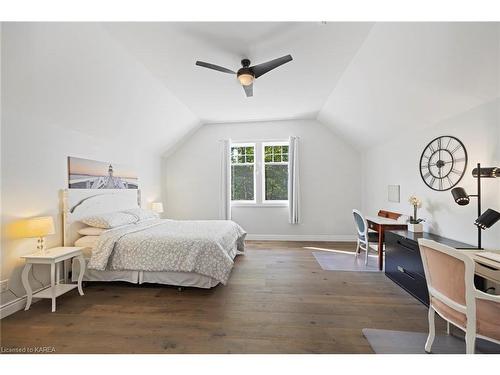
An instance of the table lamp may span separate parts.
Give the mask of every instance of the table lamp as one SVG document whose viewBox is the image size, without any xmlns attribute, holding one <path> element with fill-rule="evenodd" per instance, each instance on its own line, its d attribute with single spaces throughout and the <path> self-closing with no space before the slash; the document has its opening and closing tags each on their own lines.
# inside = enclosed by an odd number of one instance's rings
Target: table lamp
<svg viewBox="0 0 500 375">
<path fill-rule="evenodd" d="M 43 217 L 36 217 L 17 221 L 11 224 L 9 228 L 9 233 L 12 237 L 17 238 L 38 238 L 37 248 L 41 253 L 45 253 L 45 236 L 50 235 L 55 233 L 53 217 L 49 216 Z"/>
<path fill-rule="evenodd" d="M 163 206 L 162 202 L 153 202 L 151 205 L 151 210 L 159 214 L 164 212 Z"/>
</svg>

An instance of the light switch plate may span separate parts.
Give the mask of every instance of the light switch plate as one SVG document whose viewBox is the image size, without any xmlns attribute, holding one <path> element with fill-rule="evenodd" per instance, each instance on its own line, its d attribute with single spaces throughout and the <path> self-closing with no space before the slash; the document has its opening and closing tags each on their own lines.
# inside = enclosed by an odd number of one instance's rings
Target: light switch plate
<svg viewBox="0 0 500 375">
<path fill-rule="evenodd" d="M 388 201 L 391 202 L 400 203 L 400 185 L 388 185 Z"/>
</svg>

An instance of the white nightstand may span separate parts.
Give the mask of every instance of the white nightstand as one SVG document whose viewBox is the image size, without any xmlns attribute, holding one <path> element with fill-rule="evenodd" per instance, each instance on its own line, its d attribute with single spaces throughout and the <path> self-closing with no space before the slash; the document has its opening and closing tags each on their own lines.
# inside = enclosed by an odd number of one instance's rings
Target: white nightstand
<svg viewBox="0 0 500 375">
<path fill-rule="evenodd" d="M 52 312 L 56 311 L 56 297 L 57 297 L 73 289 L 78 288 L 79 294 L 84 295 L 82 287 L 82 282 L 85 270 L 85 262 L 82 251 L 83 247 L 56 247 L 45 251 L 45 253 L 39 252 L 20 257 L 24 258 L 26 263 L 22 272 L 22 282 L 27 294 L 27 301 L 25 310 L 29 309 L 33 297 L 38 298 L 47 298 L 52 299 Z M 28 278 L 29 272 L 33 264 L 50 264 L 51 278 L 51 286 L 48 288 L 33 294 Z M 60 276 L 59 268 L 62 261 L 77 257 L 80 263 L 80 271 L 77 284 L 72 284 L 66 283 L 62 284 L 55 278 Z"/>
</svg>

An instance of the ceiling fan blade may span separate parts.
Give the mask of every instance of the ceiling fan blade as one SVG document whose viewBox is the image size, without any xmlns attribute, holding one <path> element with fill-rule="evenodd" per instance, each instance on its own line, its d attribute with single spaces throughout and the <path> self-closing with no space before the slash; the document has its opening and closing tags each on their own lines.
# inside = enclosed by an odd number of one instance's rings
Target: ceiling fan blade
<svg viewBox="0 0 500 375">
<path fill-rule="evenodd" d="M 287 55 L 282 57 L 260 64 L 259 64 L 249 68 L 254 72 L 255 78 L 257 78 L 270 71 L 288 62 L 293 60 L 291 55 Z"/>
<path fill-rule="evenodd" d="M 213 64 L 200 61 L 196 61 L 196 65 L 199 66 L 215 70 L 226 73 L 235 74 L 237 73 L 229 69 L 216 65 Z"/>
<path fill-rule="evenodd" d="M 253 83 L 250 85 L 246 86 L 242 85 L 243 88 L 247 97 L 252 97 L 253 95 Z"/>
</svg>

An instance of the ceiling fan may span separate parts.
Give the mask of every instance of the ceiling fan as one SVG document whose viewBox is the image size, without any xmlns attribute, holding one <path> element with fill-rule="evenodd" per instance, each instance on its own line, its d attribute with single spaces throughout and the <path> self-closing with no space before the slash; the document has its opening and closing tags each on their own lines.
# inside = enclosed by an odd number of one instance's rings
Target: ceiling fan
<svg viewBox="0 0 500 375">
<path fill-rule="evenodd" d="M 250 59 L 245 59 L 241 60 L 242 67 L 236 72 L 220 66 L 200 61 L 196 61 L 196 65 L 226 73 L 232 74 L 236 74 L 238 79 L 242 86 L 247 97 L 253 97 L 253 81 L 268 72 L 288 62 L 292 61 L 292 55 L 287 55 L 261 64 L 250 66 Z"/>
</svg>

